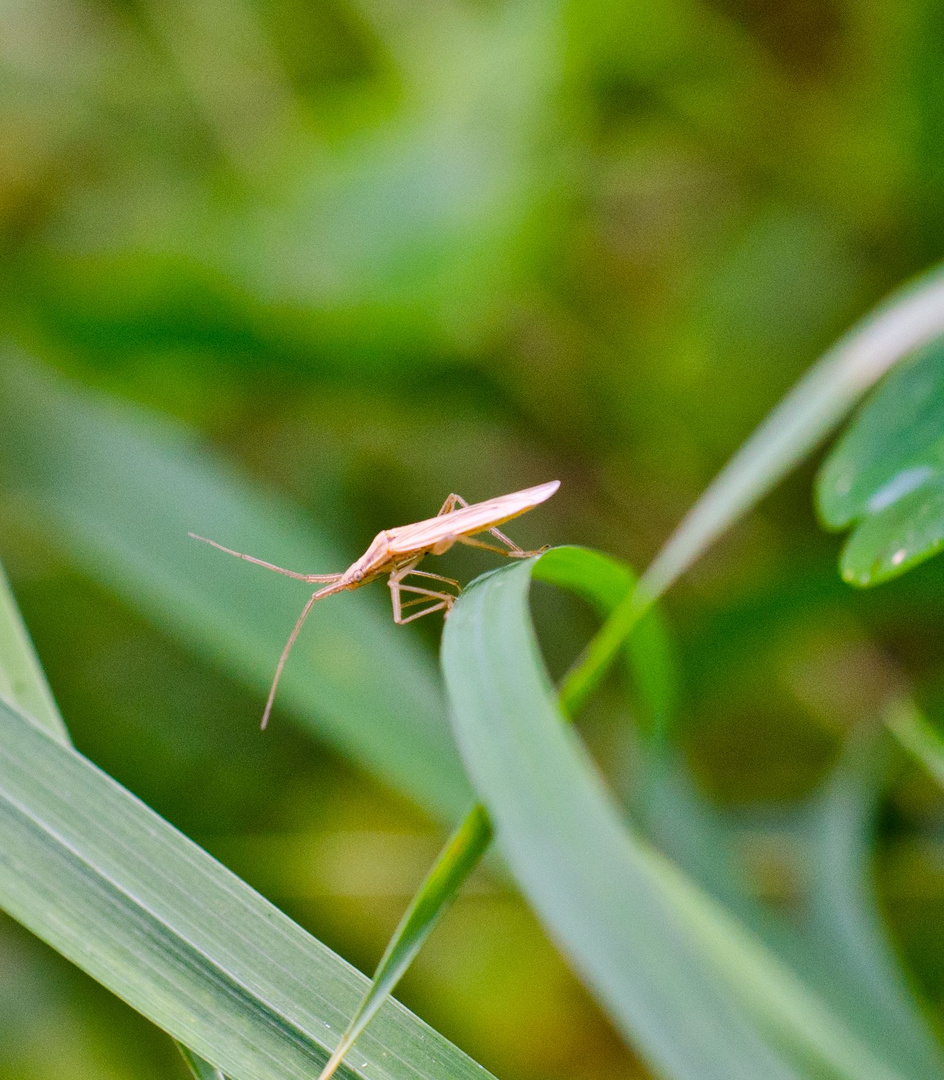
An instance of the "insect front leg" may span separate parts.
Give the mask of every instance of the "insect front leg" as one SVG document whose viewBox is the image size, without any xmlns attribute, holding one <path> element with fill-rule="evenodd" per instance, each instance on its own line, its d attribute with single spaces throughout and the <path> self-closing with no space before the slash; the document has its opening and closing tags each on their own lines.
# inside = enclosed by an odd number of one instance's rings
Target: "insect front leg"
<svg viewBox="0 0 944 1080">
<path fill-rule="evenodd" d="M 404 578 L 414 575 L 442 581 L 459 589 L 458 583 L 440 575 L 414 570 L 418 559 L 396 569 L 391 573 L 388 582 L 391 593 L 394 621 L 401 625 L 439 610 L 449 611 L 456 598 L 452 593 L 438 592 L 418 586 L 403 584 Z M 440 601 L 408 616 L 403 616 L 404 609 L 424 602 L 428 599 Z M 414 599 L 403 602 L 401 593 L 411 593 Z"/>
</svg>

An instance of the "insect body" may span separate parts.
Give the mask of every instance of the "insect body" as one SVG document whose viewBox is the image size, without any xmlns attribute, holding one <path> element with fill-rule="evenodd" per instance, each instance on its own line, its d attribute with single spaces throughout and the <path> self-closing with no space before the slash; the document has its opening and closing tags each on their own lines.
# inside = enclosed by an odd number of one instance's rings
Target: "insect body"
<svg viewBox="0 0 944 1080">
<path fill-rule="evenodd" d="M 386 574 L 391 592 L 394 621 L 403 624 L 439 610 L 448 613 L 460 588 L 456 581 L 436 574 L 417 570 L 417 566 L 427 554 L 441 555 L 457 543 L 493 551 L 511 558 L 525 558 L 539 553 L 524 551 L 498 529 L 499 525 L 526 512 L 551 497 L 559 487 L 559 480 L 547 483 L 470 505 L 458 495 L 450 494 L 435 518 L 379 532 L 364 554 L 344 572 L 324 575 L 297 573 L 225 547 L 203 537 L 190 535 L 234 556 L 308 583 L 324 583 L 325 587 L 315 591 L 306 604 L 280 656 L 262 719 L 262 728 L 266 727 L 279 680 L 288 655 L 314 603 L 338 592 L 356 589 Z M 441 583 L 438 590 L 404 582 L 407 577 L 418 577 Z M 485 531 L 501 542 L 502 548 L 475 537 Z M 405 617 L 404 609 L 423 604 L 428 606 Z M 411 595 L 411 599 L 403 600 L 403 593 Z M 444 585 L 456 591 L 444 591 Z"/>
</svg>

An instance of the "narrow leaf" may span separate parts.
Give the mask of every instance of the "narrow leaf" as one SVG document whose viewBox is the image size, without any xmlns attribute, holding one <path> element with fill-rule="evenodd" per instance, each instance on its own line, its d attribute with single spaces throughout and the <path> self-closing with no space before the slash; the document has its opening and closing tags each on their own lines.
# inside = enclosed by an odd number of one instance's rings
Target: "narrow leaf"
<svg viewBox="0 0 944 1080">
<path fill-rule="evenodd" d="M 0 907 L 233 1080 L 282 1080 L 314 1076 L 327 1058 L 339 1030 L 363 993 L 367 980 L 73 750 L 63 746 L 6 703 L 0 704 Z M 398 1004 L 388 1001 L 360 1043 L 357 1059 L 347 1062 L 352 1074 L 379 1077 L 478 1078 L 488 1074 Z"/>
<path fill-rule="evenodd" d="M 375 972 L 370 987 L 319 1080 L 328 1080 L 382 1003 L 403 976 L 441 915 L 445 912 L 491 842 L 492 832 L 487 813 L 481 805 L 475 805 L 448 841 L 394 933 Z M 604 615 L 632 589 L 636 580 L 629 568 L 611 558 L 584 548 L 562 547 L 546 552 L 535 566 L 535 576 L 581 595 Z M 647 708 L 653 733 L 662 733 L 675 706 L 676 678 L 663 626 L 652 611 L 627 642 L 627 654 L 639 690 Z"/>
<path fill-rule="evenodd" d="M 325 1080 L 332 1076 L 361 1033 L 376 1014 L 410 965 L 437 922 L 454 900 L 460 888 L 477 865 L 491 841 L 492 833 L 487 815 L 481 805 L 475 805 L 446 844 L 404 915 L 376 969 L 369 989 L 319 1078 Z"/>
<path fill-rule="evenodd" d="M 443 664 L 460 749 L 488 810 L 510 869 L 550 931 L 613 1018 L 657 1070 L 677 1080 L 711 1080 L 739 1076 L 764 1078 L 833 1075 L 862 1080 L 903 1076 L 874 1056 L 826 1005 L 747 930 L 627 827 L 573 731 L 565 727 L 537 647 L 526 604 L 531 566 L 518 563 L 482 577 L 464 592 L 447 621 L 443 647 Z"/>
<path fill-rule="evenodd" d="M 843 337 L 811 368 L 722 469 L 666 542 L 640 580 L 636 589 L 616 608 L 588 646 L 581 664 L 571 674 L 562 696 L 575 707 L 587 699 L 641 617 L 718 538 L 759 501 L 837 426 L 852 407 L 896 362 L 944 333 L 944 273 L 937 267 L 915 282 L 895 293 Z"/>
<path fill-rule="evenodd" d="M 70 743 L 68 733 L 30 639 L 2 566 L 0 566 L 0 687 L 5 692 L 0 694 L 48 730 L 50 734 L 66 745 Z M 179 1044 L 177 1045 L 197 1080 L 227 1080 L 218 1071 L 213 1069 L 193 1052 Z"/>
<path fill-rule="evenodd" d="M 885 718 L 887 726 L 904 748 L 944 788 L 944 739 L 917 708 L 913 702 L 903 700 L 895 703 L 888 711 Z"/>
<path fill-rule="evenodd" d="M 643 577 L 644 592 L 659 596 L 725 531 L 760 499 L 836 427 L 851 408 L 893 365 L 944 332 L 944 273 L 937 267 L 918 280 L 895 293 L 838 341 L 787 395 L 721 471 L 669 539 Z"/>
<path fill-rule="evenodd" d="M 809 848 L 812 858 L 809 903 L 821 951 L 845 977 L 843 981 L 857 989 L 856 1002 L 863 1034 L 877 1047 L 883 1047 L 916 1076 L 944 1074 L 944 1058 L 893 953 L 876 904 L 871 862 L 873 826 L 889 771 L 890 740 L 881 726 L 871 723 L 852 731 L 840 760 L 815 803 L 808 825 Z M 893 709 L 895 717 L 906 713 L 909 703 L 899 702 Z"/>
<path fill-rule="evenodd" d="M 67 730 L 24 624 L 4 570 L 0 565 L 0 695 L 36 720 L 64 742 L 68 741 Z"/>
<path fill-rule="evenodd" d="M 228 1080 L 220 1070 L 215 1068 L 188 1049 L 178 1044 L 182 1057 L 196 1080 Z"/>
</svg>

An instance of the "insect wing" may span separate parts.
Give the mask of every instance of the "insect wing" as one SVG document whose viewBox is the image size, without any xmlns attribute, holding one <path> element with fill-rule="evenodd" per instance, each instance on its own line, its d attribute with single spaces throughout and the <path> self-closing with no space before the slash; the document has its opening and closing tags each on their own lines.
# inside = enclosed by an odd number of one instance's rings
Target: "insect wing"
<svg viewBox="0 0 944 1080">
<path fill-rule="evenodd" d="M 387 531 L 391 553 L 404 554 L 427 549 L 446 539 L 464 535 L 471 535 L 499 525 L 504 522 L 522 514 L 551 497 L 559 486 L 558 480 L 480 502 L 440 516 Z"/>
</svg>

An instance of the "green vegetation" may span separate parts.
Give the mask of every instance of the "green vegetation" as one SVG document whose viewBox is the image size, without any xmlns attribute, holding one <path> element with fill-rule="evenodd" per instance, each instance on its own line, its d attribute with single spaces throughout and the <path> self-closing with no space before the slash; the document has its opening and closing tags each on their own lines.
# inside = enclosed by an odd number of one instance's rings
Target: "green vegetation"
<svg viewBox="0 0 944 1080">
<path fill-rule="evenodd" d="M 116 1080 L 316 1078 L 348 1029 L 339 1077 L 927 1080 L 942 1075 L 944 671 L 938 644 L 944 585 L 944 295 L 940 133 L 944 17 L 934 4 L 559 4 L 517 0 L 419 5 L 280 0 L 17 0 L 5 14 L 0 56 L 0 260 L 5 338 L 0 355 L 0 561 L 0 754 L 0 1080 L 63 1076 Z M 306 596 L 305 587 L 188 540 L 191 531 L 300 572 L 341 571 L 380 529 L 430 516 L 452 490 L 473 501 L 559 477 L 557 496 L 507 527 L 516 541 L 548 552 L 522 563 L 455 549 L 428 567 L 468 583 L 449 617 L 395 627 L 382 584 L 318 603 L 287 666 L 269 731 L 257 727 L 275 661 Z"/>
</svg>

